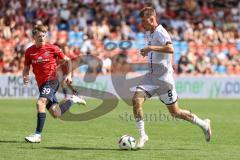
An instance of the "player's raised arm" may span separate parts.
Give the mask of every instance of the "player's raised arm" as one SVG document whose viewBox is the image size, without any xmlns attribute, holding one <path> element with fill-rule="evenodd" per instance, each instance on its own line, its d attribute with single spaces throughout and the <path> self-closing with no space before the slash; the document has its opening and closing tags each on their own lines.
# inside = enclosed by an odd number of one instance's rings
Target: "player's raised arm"
<svg viewBox="0 0 240 160">
<path fill-rule="evenodd" d="M 68 70 L 67 75 L 64 80 L 65 83 L 67 84 L 71 84 L 72 82 L 72 71 L 73 67 L 72 62 L 70 58 L 64 54 L 60 48 L 55 46 L 54 49 L 55 55 L 61 59 L 62 59 L 67 62 L 67 64 Z"/>
<path fill-rule="evenodd" d="M 156 32 L 155 36 L 155 40 L 160 43 L 157 43 L 161 45 L 149 45 L 148 47 L 150 51 L 155 51 L 160 53 L 173 54 L 174 54 L 174 50 L 170 36 L 166 30 L 160 25 L 156 28 L 155 32 Z"/>
<path fill-rule="evenodd" d="M 169 54 L 174 54 L 174 49 L 172 43 L 168 43 L 164 46 L 155 46 L 153 45 L 147 46 L 144 48 L 140 50 L 140 51 L 142 55 L 146 55 L 149 51 L 153 51 Z"/>
</svg>

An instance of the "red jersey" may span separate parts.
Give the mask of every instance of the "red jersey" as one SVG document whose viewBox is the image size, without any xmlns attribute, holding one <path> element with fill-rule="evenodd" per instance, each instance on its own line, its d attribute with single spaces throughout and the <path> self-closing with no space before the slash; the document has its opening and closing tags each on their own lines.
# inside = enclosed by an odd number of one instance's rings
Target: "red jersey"
<svg viewBox="0 0 240 160">
<path fill-rule="evenodd" d="M 33 45 L 26 50 L 25 53 L 25 65 L 32 65 L 34 75 L 35 75 L 36 80 L 39 87 L 44 83 L 49 80 L 56 80 L 57 78 L 57 73 L 56 75 L 57 67 L 57 60 L 60 59 L 64 59 L 64 54 L 61 50 L 61 49 L 54 45 L 49 44 L 45 44 L 45 45 L 38 47 L 35 46 L 37 45 Z"/>
</svg>

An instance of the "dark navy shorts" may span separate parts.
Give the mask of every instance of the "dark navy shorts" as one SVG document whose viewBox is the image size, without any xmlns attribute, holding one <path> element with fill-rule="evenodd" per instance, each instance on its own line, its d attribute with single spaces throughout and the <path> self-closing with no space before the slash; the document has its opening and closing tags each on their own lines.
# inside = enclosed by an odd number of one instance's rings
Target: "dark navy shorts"
<svg viewBox="0 0 240 160">
<path fill-rule="evenodd" d="M 59 87 L 59 81 L 57 80 L 51 80 L 46 82 L 40 87 L 39 88 L 40 96 L 38 97 L 43 97 L 47 98 L 49 102 L 48 103 L 46 107 L 48 110 L 53 104 L 57 104 L 58 103 L 56 95 L 55 95 Z"/>
</svg>

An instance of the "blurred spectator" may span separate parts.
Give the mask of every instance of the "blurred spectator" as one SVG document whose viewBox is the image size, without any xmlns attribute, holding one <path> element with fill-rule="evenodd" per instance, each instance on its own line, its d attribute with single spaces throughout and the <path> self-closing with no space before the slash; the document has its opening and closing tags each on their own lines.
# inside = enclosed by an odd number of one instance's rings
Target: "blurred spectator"
<svg viewBox="0 0 240 160">
<path fill-rule="evenodd" d="M 236 0 L 213 0 L 209 1 L 195 0 L 174 0 L 170 1 L 162 0 L 143 0 L 139 1 L 133 0 L 105 0 L 101 1 L 85 0 L 81 1 L 71 0 L 55 0 L 51 1 L 45 0 L 0 0 L 0 68 L 0 73 L 10 73 L 19 74 L 23 64 L 24 56 L 24 50 L 32 44 L 31 32 L 32 26 L 36 23 L 43 23 L 49 27 L 49 42 L 58 44 L 73 57 L 84 55 L 88 55 L 87 58 L 91 63 L 93 72 L 108 74 L 110 71 L 110 66 L 115 65 L 113 73 L 124 72 L 132 70 L 128 62 L 135 63 L 147 63 L 146 59 L 138 55 L 138 50 L 144 46 L 143 28 L 140 24 L 141 20 L 138 15 L 139 11 L 142 7 L 151 5 L 155 8 L 161 24 L 164 25 L 170 34 L 175 48 L 174 61 L 177 74 L 186 75 L 225 75 L 227 74 L 236 75 L 240 74 L 240 59 L 239 55 L 240 47 L 240 2 Z M 133 45 L 128 50 L 124 51 L 119 48 L 119 44 L 123 41 L 129 41 Z M 116 46 L 115 50 L 104 50 L 104 45 L 107 42 L 113 42 Z M 102 64 L 92 65 L 96 62 L 95 55 L 103 60 Z M 142 67 L 134 67 L 134 71 L 140 71 Z"/>
<path fill-rule="evenodd" d="M 2 73 L 4 64 L 3 59 L 3 52 L 4 51 L 0 50 L 0 73 Z"/>
<path fill-rule="evenodd" d="M 103 74 L 107 74 L 111 72 L 111 68 L 112 62 L 111 58 L 105 54 L 104 55 L 104 56 L 102 60 L 102 70 Z"/>
<path fill-rule="evenodd" d="M 179 61 L 177 71 L 179 74 L 186 73 L 193 73 L 194 71 L 194 67 L 191 62 L 186 55 L 182 55 Z"/>
<path fill-rule="evenodd" d="M 93 43 L 92 37 L 90 35 L 88 36 L 89 35 L 84 35 L 83 39 L 83 43 L 81 48 L 81 52 L 84 54 L 91 54 L 91 52 L 92 52 L 96 49 Z"/>
</svg>

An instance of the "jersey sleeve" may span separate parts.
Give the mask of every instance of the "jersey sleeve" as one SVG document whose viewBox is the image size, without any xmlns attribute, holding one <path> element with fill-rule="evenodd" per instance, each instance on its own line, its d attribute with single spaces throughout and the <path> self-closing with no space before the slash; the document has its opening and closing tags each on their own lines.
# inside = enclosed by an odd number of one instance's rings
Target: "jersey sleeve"
<svg viewBox="0 0 240 160">
<path fill-rule="evenodd" d="M 29 51 L 29 50 L 28 48 L 25 52 L 25 58 L 24 65 L 27 66 L 31 65 L 31 61 Z"/>
<path fill-rule="evenodd" d="M 172 43 L 170 36 L 166 30 L 162 27 L 157 31 L 157 35 L 159 35 L 157 37 L 159 41 L 162 45 L 166 45 L 168 43 Z"/>
<path fill-rule="evenodd" d="M 59 47 L 55 46 L 52 48 L 54 48 L 54 52 L 55 56 L 56 56 L 60 59 L 64 59 L 65 55 Z"/>
</svg>

